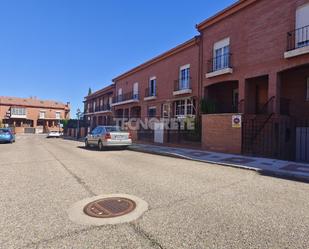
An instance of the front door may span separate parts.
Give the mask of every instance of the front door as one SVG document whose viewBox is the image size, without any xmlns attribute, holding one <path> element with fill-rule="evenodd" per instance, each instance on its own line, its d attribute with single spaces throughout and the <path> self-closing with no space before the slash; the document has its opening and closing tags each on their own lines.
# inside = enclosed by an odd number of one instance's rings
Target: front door
<svg viewBox="0 0 309 249">
<path fill-rule="evenodd" d="M 164 141 L 164 123 L 162 122 L 156 122 L 158 123 L 154 123 L 154 142 L 157 143 L 163 143 Z"/>
</svg>

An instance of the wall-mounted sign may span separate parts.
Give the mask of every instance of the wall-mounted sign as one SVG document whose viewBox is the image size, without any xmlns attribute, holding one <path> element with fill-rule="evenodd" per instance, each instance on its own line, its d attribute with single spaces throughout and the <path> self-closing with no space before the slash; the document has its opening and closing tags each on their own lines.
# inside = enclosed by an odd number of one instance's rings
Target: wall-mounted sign
<svg viewBox="0 0 309 249">
<path fill-rule="evenodd" d="M 242 116 L 240 115 L 233 115 L 232 118 L 232 127 L 235 128 L 241 128 L 242 122 Z"/>
</svg>

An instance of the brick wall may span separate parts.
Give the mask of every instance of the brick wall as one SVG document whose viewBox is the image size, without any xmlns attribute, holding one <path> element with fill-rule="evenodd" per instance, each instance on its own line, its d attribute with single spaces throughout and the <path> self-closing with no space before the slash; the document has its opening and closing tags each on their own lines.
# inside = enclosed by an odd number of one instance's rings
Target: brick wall
<svg viewBox="0 0 309 249">
<path fill-rule="evenodd" d="M 241 152 L 242 132 L 241 128 L 232 128 L 232 114 L 213 114 L 209 115 L 202 115 L 202 147 L 207 150 L 227 153 L 240 154 Z"/>
<path fill-rule="evenodd" d="M 174 81 L 179 79 L 179 73 L 180 67 L 185 65 L 190 64 L 190 68 L 192 93 L 181 96 L 177 96 L 178 98 L 182 97 L 197 96 L 199 95 L 199 86 L 198 82 L 199 78 L 199 45 L 192 41 L 190 46 L 186 47 L 182 50 L 174 54 L 169 55 L 165 58 L 154 63 L 131 74 L 126 75 L 119 79 L 115 79 L 115 94 L 118 95 L 118 89 L 122 88 L 123 94 L 133 91 L 133 84 L 138 81 L 139 85 L 139 89 L 140 99 L 139 103 L 134 105 L 141 106 L 141 118 L 147 116 L 148 107 L 156 107 L 158 116 L 160 116 L 161 110 L 161 103 L 167 101 L 175 99 L 173 95 L 175 82 Z M 151 77 L 156 77 L 157 91 L 157 99 L 144 102 L 145 92 L 149 85 L 149 81 Z M 115 109 L 129 108 L 133 105 L 128 104 L 126 105 L 117 106 Z"/>
</svg>

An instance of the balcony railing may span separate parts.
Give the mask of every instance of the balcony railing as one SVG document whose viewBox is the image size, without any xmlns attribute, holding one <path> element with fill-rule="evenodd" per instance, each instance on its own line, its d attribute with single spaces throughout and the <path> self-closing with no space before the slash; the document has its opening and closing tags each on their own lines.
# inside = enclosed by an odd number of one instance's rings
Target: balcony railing
<svg viewBox="0 0 309 249">
<path fill-rule="evenodd" d="M 132 91 L 133 92 L 130 92 L 113 97 L 113 103 L 117 103 L 126 101 L 131 100 L 139 100 L 139 94 Z"/>
<path fill-rule="evenodd" d="M 95 108 L 95 112 L 110 111 L 111 109 L 110 105 L 108 104 L 100 106 L 99 106 Z"/>
<path fill-rule="evenodd" d="M 225 69 L 230 68 L 232 68 L 231 59 L 232 55 L 231 53 L 227 53 L 213 58 L 208 61 L 208 64 L 207 73 L 210 73 Z"/>
<path fill-rule="evenodd" d="M 304 47 L 309 46 L 309 25 L 289 32 L 287 34 L 287 51 L 289 51 Z"/>
<path fill-rule="evenodd" d="M 190 77 L 188 78 L 178 79 L 174 81 L 174 91 L 179 91 L 184 90 L 191 89 L 191 80 L 192 78 Z"/>
<path fill-rule="evenodd" d="M 92 107 L 88 109 L 86 113 L 92 113 L 96 112 L 109 111 L 111 110 L 111 106 L 109 104 L 105 104 L 105 105 L 95 107 L 95 108 Z"/>
<path fill-rule="evenodd" d="M 146 99 L 148 97 L 155 97 L 156 95 L 157 89 L 155 88 L 146 88 L 145 91 L 145 95 Z"/>
</svg>

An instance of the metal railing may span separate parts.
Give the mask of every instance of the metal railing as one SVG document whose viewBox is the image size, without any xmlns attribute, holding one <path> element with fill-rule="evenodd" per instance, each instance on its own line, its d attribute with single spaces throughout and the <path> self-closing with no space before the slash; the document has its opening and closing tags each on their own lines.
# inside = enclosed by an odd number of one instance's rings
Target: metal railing
<svg viewBox="0 0 309 249">
<path fill-rule="evenodd" d="M 190 77 L 186 78 L 184 78 L 178 79 L 174 81 L 174 91 L 178 91 L 182 90 L 191 89 L 191 82 L 192 78 Z"/>
<path fill-rule="evenodd" d="M 157 92 L 157 89 L 155 88 L 146 88 L 145 91 L 145 97 L 155 97 Z"/>
<path fill-rule="evenodd" d="M 257 114 L 272 114 L 274 111 L 274 106 L 276 98 L 277 97 L 273 96 L 264 104 L 261 104 L 257 106 Z"/>
<path fill-rule="evenodd" d="M 139 94 L 132 91 L 130 92 L 113 97 L 113 103 L 117 103 L 130 100 L 139 100 Z"/>
<path fill-rule="evenodd" d="M 212 58 L 209 60 L 207 66 L 208 64 L 207 73 L 217 72 L 215 71 L 217 71 L 228 68 L 232 68 L 232 65 L 231 60 L 232 54 L 231 53 L 228 53 Z"/>
<path fill-rule="evenodd" d="M 287 51 L 289 51 L 300 48 L 304 47 L 309 46 L 309 25 L 289 32 L 287 34 Z"/>
<path fill-rule="evenodd" d="M 104 104 L 106 105 L 99 106 L 95 108 L 95 112 L 108 111 L 112 110 L 111 109 L 111 106 L 108 104 Z"/>
</svg>

